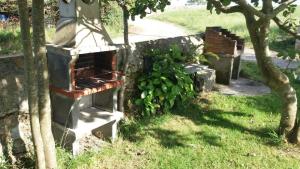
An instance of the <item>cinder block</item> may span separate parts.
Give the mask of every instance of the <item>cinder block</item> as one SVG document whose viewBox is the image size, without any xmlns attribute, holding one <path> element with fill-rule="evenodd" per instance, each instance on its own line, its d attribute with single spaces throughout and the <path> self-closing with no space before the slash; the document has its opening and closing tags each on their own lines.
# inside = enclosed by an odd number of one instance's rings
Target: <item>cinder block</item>
<svg viewBox="0 0 300 169">
<path fill-rule="evenodd" d="M 190 74 L 192 75 L 196 92 L 208 92 L 212 90 L 216 79 L 215 70 L 213 69 L 207 68 L 209 67 L 204 65 L 198 64 L 190 64 L 185 66 L 185 70 Z"/>
<path fill-rule="evenodd" d="M 219 58 L 209 57 L 208 60 L 211 68 L 216 70 L 216 83 L 225 84 L 225 85 L 229 85 L 232 77 L 232 73 L 234 60 L 234 57 L 226 56 L 228 57 L 223 56 L 225 57 L 220 56 Z"/>
</svg>

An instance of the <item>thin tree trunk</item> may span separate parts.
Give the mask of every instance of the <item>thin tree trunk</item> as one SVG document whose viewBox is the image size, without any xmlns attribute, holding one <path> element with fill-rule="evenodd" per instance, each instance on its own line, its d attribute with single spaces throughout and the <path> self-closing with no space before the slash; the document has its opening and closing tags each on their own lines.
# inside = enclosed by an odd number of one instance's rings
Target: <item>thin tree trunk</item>
<svg viewBox="0 0 300 169">
<path fill-rule="evenodd" d="M 290 84 L 288 77 L 283 73 L 276 67 L 274 65 L 271 59 L 268 55 L 269 55 L 269 47 L 268 36 L 270 24 L 270 20 L 265 21 L 262 25 L 255 26 L 255 21 L 254 17 L 246 16 L 247 25 L 251 39 L 254 48 L 257 61 L 259 67 L 263 75 L 266 85 L 267 85 L 280 96 L 283 104 L 283 108 L 279 128 L 279 134 L 283 136 L 286 140 L 290 140 L 290 138 L 295 136 L 294 128 L 295 126 L 297 111 L 297 101 L 296 92 Z"/>
<path fill-rule="evenodd" d="M 38 65 L 38 87 L 39 105 L 40 125 L 41 129 L 41 133 L 44 145 L 44 150 L 46 163 L 46 167 L 52 169 L 57 167 L 56 161 L 55 144 L 52 133 L 51 126 L 51 109 L 49 93 L 49 77 L 48 73 L 46 53 L 45 40 L 44 17 L 44 0 L 33 0 L 32 5 L 33 36 L 34 48 L 34 53 L 36 57 Z"/>
<path fill-rule="evenodd" d="M 11 168 L 14 169 L 15 169 L 18 167 L 14 164 L 16 164 L 16 159 L 13 154 L 12 135 L 10 134 L 12 134 L 10 130 L 10 127 L 12 126 L 5 125 L 4 128 L 4 143 L 6 148 L 5 149 L 5 156 L 7 157 L 8 161 L 8 162 L 12 164 Z"/>
<path fill-rule="evenodd" d="M 126 87 L 126 74 L 129 62 L 129 58 L 131 54 L 131 51 L 129 41 L 128 20 L 129 16 L 128 15 L 128 10 L 126 6 L 124 5 L 122 6 L 121 6 L 123 13 L 123 17 L 124 35 L 123 33 L 124 39 L 125 49 L 124 53 L 123 57 L 124 55 L 122 70 L 125 74 L 122 79 L 124 81 L 124 85 L 120 88 L 118 95 L 119 95 L 118 102 L 118 107 L 119 111 L 124 112 L 124 95 Z"/>
<path fill-rule="evenodd" d="M 32 48 L 30 34 L 30 29 L 29 16 L 28 11 L 27 0 L 18 0 L 19 13 L 21 26 L 21 33 L 22 39 L 23 51 L 25 58 L 25 67 L 27 79 L 28 99 L 30 118 L 31 126 L 33 141 L 36 157 L 36 168 L 43 169 L 45 168 L 45 160 L 43 144 L 42 138 L 40 130 L 40 126 L 38 108 L 38 95 L 37 82 L 36 84 L 37 79 L 37 75 L 35 63 L 35 57 L 32 53 Z"/>
</svg>

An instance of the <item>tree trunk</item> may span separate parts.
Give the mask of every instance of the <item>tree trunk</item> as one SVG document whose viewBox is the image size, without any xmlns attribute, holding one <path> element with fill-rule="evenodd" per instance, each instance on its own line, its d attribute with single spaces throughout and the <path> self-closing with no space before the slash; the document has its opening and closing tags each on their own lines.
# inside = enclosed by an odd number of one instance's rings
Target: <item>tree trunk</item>
<svg viewBox="0 0 300 169">
<path fill-rule="evenodd" d="M 38 65 L 38 87 L 39 105 L 40 125 L 41 129 L 41 133 L 44 145 L 44 150 L 46 163 L 46 167 L 52 169 L 57 168 L 55 150 L 55 144 L 52 133 L 51 126 L 51 112 L 49 92 L 49 77 L 48 73 L 46 53 L 45 40 L 44 17 L 44 0 L 33 0 L 32 5 L 32 13 L 33 31 L 34 53 L 36 57 Z"/>
<path fill-rule="evenodd" d="M 3 133 L 2 137 L 4 140 L 5 151 L 5 155 L 7 158 L 8 162 L 12 164 L 11 168 L 14 169 L 15 169 L 18 167 L 15 165 L 17 161 L 18 160 L 14 157 L 13 152 L 13 144 L 12 135 L 11 130 L 10 132 L 11 126 L 9 125 L 5 125 L 4 128 L 4 135 Z M 1 153 L 0 155 L 1 157 Z"/>
<path fill-rule="evenodd" d="M 19 14 L 20 18 L 22 42 L 23 47 L 23 51 L 25 58 L 25 68 L 27 79 L 28 100 L 30 117 L 31 127 L 34 147 L 36 155 L 36 168 L 42 169 L 45 168 L 45 160 L 43 144 L 42 138 L 40 130 L 40 126 L 38 108 L 38 95 L 37 82 L 36 84 L 37 79 L 37 75 L 35 63 L 35 57 L 32 53 L 32 48 L 30 34 L 30 27 L 28 10 L 27 5 L 27 0 L 18 0 Z"/>
<path fill-rule="evenodd" d="M 129 62 L 129 58 L 131 54 L 131 51 L 129 41 L 128 20 L 129 16 L 128 14 L 129 12 L 126 6 L 124 5 L 121 6 L 123 13 L 123 22 L 124 30 L 123 34 L 124 38 L 125 49 L 123 57 L 123 62 L 122 71 L 124 72 L 125 76 L 122 77 L 123 82 L 124 80 L 124 84 L 120 89 L 118 95 L 119 95 L 118 100 L 118 110 L 122 112 L 124 112 L 124 95 L 126 87 L 126 74 Z"/>
<path fill-rule="evenodd" d="M 255 52 L 257 63 L 263 75 L 265 82 L 269 87 L 281 97 L 283 105 L 282 113 L 279 128 L 279 134 L 283 136 L 287 140 L 291 141 L 291 138 L 295 136 L 294 128 L 295 126 L 297 111 L 297 101 L 296 92 L 290 84 L 288 77 L 283 73 L 276 67 L 274 65 L 269 55 L 269 47 L 268 36 L 270 24 L 270 20 L 266 20 L 260 25 L 256 25 L 254 17 L 246 16 L 247 25 L 251 39 Z"/>
</svg>

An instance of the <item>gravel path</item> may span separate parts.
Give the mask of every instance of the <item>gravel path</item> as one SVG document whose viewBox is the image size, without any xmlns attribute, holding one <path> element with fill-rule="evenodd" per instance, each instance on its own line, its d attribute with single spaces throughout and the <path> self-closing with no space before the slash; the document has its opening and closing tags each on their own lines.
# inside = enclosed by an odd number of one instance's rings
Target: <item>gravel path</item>
<svg viewBox="0 0 300 169">
<path fill-rule="evenodd" d="M 134 21 L 130 21 L 129 24 L 129 41 L 132 42 L 136 42 L 166 38 L 170 37 L 183 36 L 188 35 L 188 33 L 182 28 L 178 26 L 171 23 L 168 23 L 150 19 L 145 18 L 143 19 L 138 19 L 138 18 Z M 123 43 L 123 37 L 119 37 L 114 39 L 113 38 L 114 43 Z"/>
<path fill-rule="evenodd" d="M 270 51 L 270 52 L 272 59 L 273 63 L 279 67 L 284 69 L 288 66 L 289 69 L 295 69 L 300 65 L 299 61 L 292 61 L 290 64 L 288 60 L 284 60 L 277 57 L 278 52 Z M 242 57 L 242 60 L 247 61 L 251 61 L 256 62 L 255 54 L 253 49 L 246 48 Z"/>
<path fill-rule="evenodd" d="M 244 78 L 240 78 L 237 80 L 231 80 L 231 84 L 229 85 L 225 85 L 217 84 L 214 86 L 215 90 L 225 95 L 236 95 L 251 96 L 267 94 L 271 92 L 270 88 L 259 82 L 252 80 Z"/>
</svg>

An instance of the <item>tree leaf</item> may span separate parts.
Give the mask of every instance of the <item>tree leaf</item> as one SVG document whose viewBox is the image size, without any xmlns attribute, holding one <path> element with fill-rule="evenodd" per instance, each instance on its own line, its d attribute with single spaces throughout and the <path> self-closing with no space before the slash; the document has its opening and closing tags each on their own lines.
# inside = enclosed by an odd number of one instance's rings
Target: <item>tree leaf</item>
<svg viewBox="0 0 300 169">
<path fill-rule="evenodd" d="M 231 1 L 232 0 L 221 0 L 221 3 L 225 6 L 226 6 L 230 5 Z"/>
<path fill-rule="evenodd" d="M 163 84 L 161 88 L 162 88 L 162 91 L 166 93 L 168 90 L 167 86 L 164 84 Z"/>
<path fill-rule="evenodd" d="M 141 99 L 137 99 L 136 101 L 135 99 L 135 104 L 139 106 L 141 106 L 143 104 L 143 100 Z"/>
<path fill-rule="evenodd" d="M 144 90 L 141 94 L 141 98 L 144 99 L 146 98 L 147 92 L 145 91 Z"/>
</svg>

